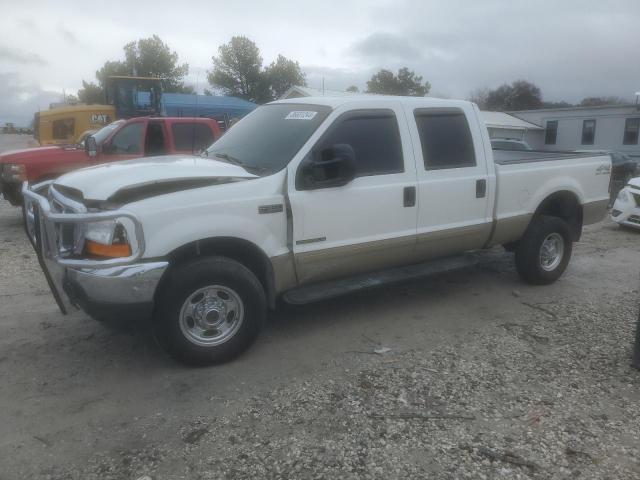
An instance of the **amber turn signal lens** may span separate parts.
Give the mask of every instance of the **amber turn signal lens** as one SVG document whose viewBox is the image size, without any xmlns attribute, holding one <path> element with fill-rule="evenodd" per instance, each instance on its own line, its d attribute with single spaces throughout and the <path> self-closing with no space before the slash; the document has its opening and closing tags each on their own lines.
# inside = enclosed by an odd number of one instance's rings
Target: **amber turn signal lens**
<svg viewBox="0 0 640 480">
<path fill-rule="evenodd" d="M 131 256 L 131 247 L 127 244 L 118 244 L 106 245 L 89 240 L 85 240 L 85 247 L 87 254 L 100 257 L 119 258 Z"/>
</svg>

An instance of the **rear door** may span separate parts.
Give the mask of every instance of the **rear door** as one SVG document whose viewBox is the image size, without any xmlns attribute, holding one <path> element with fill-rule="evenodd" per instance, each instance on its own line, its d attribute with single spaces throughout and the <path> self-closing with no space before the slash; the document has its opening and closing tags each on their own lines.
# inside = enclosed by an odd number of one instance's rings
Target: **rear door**
<svg viewBox="0 0 640 480">
<path fill-rule="evenodd" d="M 490 235 L 492 224 L 491 203 L 489 199 L 493 193 L 488 171 L 482 134 L 472 105 L 458 107 L 434 108 L 406 108 L 413 139 L 416 159 L 418 190 L 418 214 L 416 258 L 427 259 L 483 247 Z"/>
<path fill-rule="evenodd" d="M 390 101 L 386 103 L 376 102 L 376 108 L 367 109 L 334 111 L 325 123 L 326 129 L 306 153 L 302 151 L 302 161 L 296 165 L 290 164 L 288 174 L 288 189 L 293 218 L 292 242 L 299 282 L 303 284 L 405 263 L 411 260 L 415 239 L 417 215 L 413 194 L 416 186 L 415 164 L 404 113 L 399 103 Z M 352 146 L 356 159 L 356 178 L 346 185 L 306 190 L 296 185 L 296 175 L 305 158 L 330 146 L 345 144 Z"/>
</svg>

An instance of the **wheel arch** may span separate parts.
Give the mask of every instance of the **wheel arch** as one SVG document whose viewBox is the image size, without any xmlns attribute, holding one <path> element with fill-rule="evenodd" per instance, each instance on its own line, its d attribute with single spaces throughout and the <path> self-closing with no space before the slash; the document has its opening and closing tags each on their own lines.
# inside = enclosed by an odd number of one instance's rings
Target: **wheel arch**
<svg viewBox="0 0 640 480">
<path fill-rule="evenodd" d="M 211 237 L 190 242 L 174 249 L 167 255 L 169 266 L 156 290 L 156 297 L 172 278 L 172 270 L 188 261 L 209 256 L 220 256 L 229 258 L 242 264 L 254 273 L 262 285 L 266 294 L 269 307 L 274 310 L 276 297 L 274 269 L 271 260 L 261 248 L 247 240 L 235 237 Z"/>
<path fill-rule="evenodd" d="M 560 218 L 567 222 L 571 231 L 573 241 L 578 241 L 581 237 L 583 222 L 583 208 L 578 197 L 574 192 L 567 190 L 562 190 L 552 193 L 543 199 L 535 210 L 532 220 L 542 215 L 552 216 Z"/>
</svg>

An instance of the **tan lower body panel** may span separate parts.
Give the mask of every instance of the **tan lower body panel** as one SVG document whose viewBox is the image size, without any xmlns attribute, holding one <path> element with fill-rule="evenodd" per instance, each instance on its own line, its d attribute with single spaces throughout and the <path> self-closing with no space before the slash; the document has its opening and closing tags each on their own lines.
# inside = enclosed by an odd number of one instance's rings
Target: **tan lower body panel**
<svg viewBox="0 0 640 480">
<path fill-rule="evenodd" d="M 270 260 L 272 264 L 274 276 L 274 285 L 275 293 L 279 294 L 295 287 L 298 285 L 294 261 L 294 255 L 290 253 L 285 254 L 273 257 Z"/>
<path fill-rule="evenodd" d="M 596 201 L 583 204 L 583 225 L 587 225 L 599 222 L 603 220 L 606 214 L 608 205 L 609 203 L 609 199 L 603 199 L 605 200 Z"/>
<path fill-rule="evenodd" d="M 314 251 L 296 255 L 295 262 L 299 285 L 340 278 L 355 274 L 374 271 L 392 267 L 416 263 L 433 258 L 460 253 L 470 250 L 482 248 L 490 235 L 491 223 L 426 233 L 421 235 L 398 238 Z"/>
<path fill-rule="evenodd" d="M 501 245 L 518 240 L 522 237 L 530 222 L 533 214 L 523 214 L 497 220 L 495 230 L 488 246 Z"/>
<path fill-rule="evenodd" d="M 414 258 L 415 236 L 407 237 L 396 238 L 307 252 L 296 255 L 296 268 L 300 285 L 326 280 L 344 277 L 354 274 L 383 269 L 388 267 L 410 263 Z"/>
<path fill-rule="evenodd" d="M 431 259 L 465 252 L 482 248 L 488 239 L 491 232 L 492 223 L 486 223 L 486 224 L 472 225 L 437 231 L 424 233 L 418 235 L 414 257 L 415 262 L 419 262 Z"/>
</svg>

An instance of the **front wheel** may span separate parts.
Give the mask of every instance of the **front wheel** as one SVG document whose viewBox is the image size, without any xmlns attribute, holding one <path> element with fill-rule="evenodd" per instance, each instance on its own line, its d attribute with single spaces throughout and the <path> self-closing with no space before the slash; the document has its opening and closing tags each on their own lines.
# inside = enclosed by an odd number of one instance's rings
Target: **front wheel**
<svg viewBox="0 0 640 480">
<path fill-rule="evenodd" d="M 566 222 L 558 217 L 542 216 L 533 219 L 519 243 L 515 253 L 516 268 L 520 276 L 529 283 L 537 285 L 550 284 L 557 280 L 564 272 L 570 259 L 572 251 L 572 245 L 570 228 Z"/>
<path fill-rule="evenodd" d="M 188 364 L 205 365 L 225 362 L 240 354 L 255 340 L 261 329 L 266 316 L 266 300 L 264 290 L 260 282 L 250 270 L 235 260 L 223 257 L 210 257 L 192 261 L 176 268 L 159 297 L 154 323 L 157 337 L 161 345 L 175 358 Z"/>
</svg>

